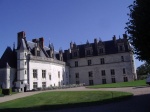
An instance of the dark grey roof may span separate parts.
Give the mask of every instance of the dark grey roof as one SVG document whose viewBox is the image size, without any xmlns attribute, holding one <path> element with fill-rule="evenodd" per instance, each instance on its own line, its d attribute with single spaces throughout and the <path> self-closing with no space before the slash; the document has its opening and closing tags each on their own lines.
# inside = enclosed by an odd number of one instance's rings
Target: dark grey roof
<svg viewBox="0 0 150 112">
<path fill-rule="evenodd" d="M 0 68 L 4 68 L 8 67 L 8 66 L 12 68 L 16 68 L 17 66 L 17 58 L 16 51 L 11 49 L 10 47 L 7 47 L 1 58 L 0 63 Z"/>
<path fill-rule="evenodd" d="M 104 52 L 105 55 L 119 53 L 118 48 L 118 43 L 120 43 L 124 44 L 125 49 L 124 52 L 128 52 L 131 50 L 129 49 L 128 48 L 129 44 L 127 40 L 128 39 L 117 39 L 116 41 L 112 40 L 106 41 L 102 41 L 101 43 L 101 41 L 97 44 L 104 46 L 105 50 L 105 54 Z M 76 46 L 75 50 L 78 49 L 79 51 L 79 56 L 76 58 L 82 58 L 86 56 L 85 54 L 85 50 L 86 46 L 91 46 L 93 51 L 93 54 L 90 56 L 98 56 L 98 51 L 96 47 L 99 46 L 94 43 L 91 43 L 87 42 L 86 44 L 78 45 L 74 45 Z M 69 50 L 65 50 L 64 57 L 66 61 L 67 59 L 67 51 Z M 70 59 L 74 58 L 72 57 L 72 53 L 70 53 L 69 56 Z"/>
</svg>

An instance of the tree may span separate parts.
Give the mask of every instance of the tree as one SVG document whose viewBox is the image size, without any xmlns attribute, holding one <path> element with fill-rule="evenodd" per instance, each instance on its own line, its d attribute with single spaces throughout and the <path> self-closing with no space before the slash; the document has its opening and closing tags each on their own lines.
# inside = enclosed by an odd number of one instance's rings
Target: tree
<svg viewBox="0 0 150 112">
<path fill-rule="evenodd" d="M 146 63 L 143 64 L 137 68 L 137 73 L 138 79 L 143 78 L 147 76 L 147 74 L 150 74 L 150 64 Z"/>
<path fill-rule="evenodd" d="M 127 24 L 126 22 L 127 26 L 125 28 L 128 33 L 128 38 L 130 42 L 133 47 L 133 51 L 137 56 L 136 58 L 140 60 L 145 61 L 149 63 L 150 63 L 150 32 L 150 0 L 134 0 L 133 4 L 129 6 L 130 12 L 128 15 L 129 17 Z"/>
</svg>

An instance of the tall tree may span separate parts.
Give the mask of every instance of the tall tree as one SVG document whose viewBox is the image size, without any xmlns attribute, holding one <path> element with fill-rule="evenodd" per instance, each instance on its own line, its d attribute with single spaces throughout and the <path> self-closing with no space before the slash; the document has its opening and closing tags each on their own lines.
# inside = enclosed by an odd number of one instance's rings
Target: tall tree
<svg viewBox="0 0 150 112">
<path fill-rule="evenodd" d="M 129 17 L 128 21 L 129 20 L 126 24 L 127 24 L 127 28 L 126 26 L 125 28 L 128 33 L 128 38 L 133 47 L 133 50 L 136 55 L 137 55 L 137 59 L 145 61 L 149 63 L 150 63 L 150 0 L 134 0 L 133 4 L 129 6 L 130 12 L 128 15 Z"/>
</svg>

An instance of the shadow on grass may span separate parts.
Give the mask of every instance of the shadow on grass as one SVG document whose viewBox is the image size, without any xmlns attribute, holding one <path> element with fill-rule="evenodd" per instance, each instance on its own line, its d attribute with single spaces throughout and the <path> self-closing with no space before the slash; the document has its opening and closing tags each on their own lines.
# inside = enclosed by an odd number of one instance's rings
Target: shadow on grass
<svg viewBox="0 0 150 112">
<path fill-rule="evenodd" d="M 133 95 L 129 95 L 127 96 L 114 98 L 101 101 L 90 102 L 76 103 L 68 104 L 52 105 L 45 105 L 32 107 L 24 108 L 12 108 L 0 109 L 0 112 L 10 112 L 8 111 L 15 112 L 29 112 L 33 111 L 31 112 L 35 111 L 33 112 L 40 111 L 47 111 L 56 110 L 65 109 L 72 108 L 83 107 L 87 107 L 91 106 L 100 105 L 113 102 L 119 102 L 123 100 L 126 100 L 132 97 L 133 97 Z"/>
</svg>

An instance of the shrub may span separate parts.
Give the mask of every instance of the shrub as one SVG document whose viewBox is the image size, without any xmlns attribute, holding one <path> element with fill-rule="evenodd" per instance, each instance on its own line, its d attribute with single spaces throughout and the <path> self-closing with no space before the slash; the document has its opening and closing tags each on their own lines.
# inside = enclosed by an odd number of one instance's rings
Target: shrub
<svg viewBox="0 0 150 112">
<path fill-rule="evenodd" d="M 8 95 L 12 94 L 12 89 L 2 89 L 2 94 L 4 95 Z"/>
</svg>

